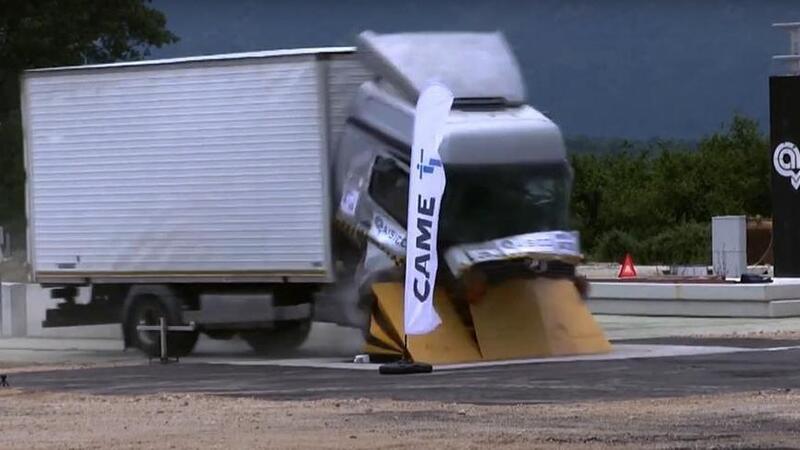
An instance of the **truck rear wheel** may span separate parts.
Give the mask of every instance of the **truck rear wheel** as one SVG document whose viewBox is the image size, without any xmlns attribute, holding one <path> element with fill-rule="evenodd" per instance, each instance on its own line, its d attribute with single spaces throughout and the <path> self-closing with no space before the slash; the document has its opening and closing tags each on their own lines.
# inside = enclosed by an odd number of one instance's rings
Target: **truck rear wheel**
<svg viewBox="0 0 800 450">
<path fill-rule="evenodd" d="M 301 346 L 305 341 L 310 333 L 311 325 L 311 320 L 304 320 L 280 322 L 276 323 L 274 328 L 253 330 L 242 332 L 242 337 L 250 346 L 255 351 L 260 354 L 278 354 L 293 350 Z"/>
<path fill-rule="evenodd" d="M 130 345 L 139 349 L 150 357 L 159 357 L 161 353 L 160 336 L 158 331 L 140 331 L 135 328 L 142 322 L 147 325 L 158 325 L 160 317 L 166 317 L 168 325 L 182 325 L 182 320 L 180 300 L 171 295 L 157 295 L 153 293 L 141 293 L 133 297 L 125 318 L 124 329 Z M 168 355 L 172 357 L 188 355 L 192 351 L 198 339 L 198 332 L 167 332 L 167 345 Z"/>
</svg>

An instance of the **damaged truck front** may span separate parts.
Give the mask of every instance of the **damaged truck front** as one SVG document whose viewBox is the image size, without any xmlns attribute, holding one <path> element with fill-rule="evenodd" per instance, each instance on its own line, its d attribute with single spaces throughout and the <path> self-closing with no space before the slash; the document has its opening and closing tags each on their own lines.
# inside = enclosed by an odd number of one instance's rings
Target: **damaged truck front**
<svg viewBox="0 0 800 450">
<path fill-rule="evenodd" d="M 569 200 L 572 175 L 559 127 L 538 111 L 525 104 L 525 90 L 517 62 L 502 34 L 428 33 L 382 35 L 366 32 L 359 37 L 359 54 L 376 78 L 360 86 L 333 161 L 338 224 L 364 252 L 354 252 L 345 272 L 356 276 L 362 313 L 351 324 L 365 323 L 374 302 L 371 285 L 378 281 L 400 280 L 403 272 L 398 266 L 405 262 L 409 176 L 421 176 L 428 162 L 410 160 L 415 103 L 425 85 L 433 80 L 450 87 L 455 98 L 439 151 L 447 180 L 439 221 L 439 248 L 447 269 L 440 272 L 440 283 L 456 295 L 480 295 L 488 285 L 517 277 L 548 276 L 575 279 L 574 266 L 581 258 L 577 234 L 565 231 L 569 226 Z"/>
</svg>

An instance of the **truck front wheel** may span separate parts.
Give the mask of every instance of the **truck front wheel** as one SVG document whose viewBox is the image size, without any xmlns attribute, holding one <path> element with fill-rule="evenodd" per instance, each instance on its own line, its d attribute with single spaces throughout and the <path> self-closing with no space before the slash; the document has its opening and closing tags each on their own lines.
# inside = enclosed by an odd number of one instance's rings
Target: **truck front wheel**
<svg viewBox="0 0 800 450">
<path fill-rule="evenodd" d="M 280 322 L 276 323 L 274 328 L 251 330 L 242 332 L 242 337 L 250 346 L 255 351 L 260 354 L 279 354 L 296 349 L 304 343 L 310 332 L 311 326 L 311 319 L 291 321 Z"/>
<path fill-rule="evenodd" d="M 125 317 L 124 329 L 130 346 L 135 347 L 151 357 L 159 357 L 161 353 L 160 336 L 158 331 L 137 331 L 137 326 L 141 323 L 148 325 L 158 325 L 160 317 L 166 317 L 168 325 L 177 325 L 182 324 L 181 310 L 179 300 L 173 296 L 160 296 L 153 293 L 144 293 L 136 295 L 133 299 Z M 198 339 L 198 332 L 167 332 L 167 350 L 169 356 L 185 356 L 192 351 Z"/>
</svg>

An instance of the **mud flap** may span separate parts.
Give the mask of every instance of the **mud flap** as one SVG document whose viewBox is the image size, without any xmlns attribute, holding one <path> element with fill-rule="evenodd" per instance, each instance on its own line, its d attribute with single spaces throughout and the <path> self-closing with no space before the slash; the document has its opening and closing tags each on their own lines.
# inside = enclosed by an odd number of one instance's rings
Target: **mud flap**
<svg viewBox="0 0 800 450">
<path fill-rule="evenodd" d="M 443 289 L 436 289 L 434 303 L 443 323 L 434 331 L 424 336 L 409 336 L 408 349 L 412 360 L 436 364 L 445 364 L 489 360 L 604 353 L 611 351 L 611 346 L 581 298 L 574 284 L 569 280 L 540 278 L 512 280 L 491 287 L 479 302 L 469 306 L 474 328 L 466 324 Z M 403 285 L 399 283 L 377 283 L 372 286 L 377 299 L 370 326 L 370 335 L 365 346 L 366 353 L 385 356 L 390 355 L 403 356 Z"/>
</svg>

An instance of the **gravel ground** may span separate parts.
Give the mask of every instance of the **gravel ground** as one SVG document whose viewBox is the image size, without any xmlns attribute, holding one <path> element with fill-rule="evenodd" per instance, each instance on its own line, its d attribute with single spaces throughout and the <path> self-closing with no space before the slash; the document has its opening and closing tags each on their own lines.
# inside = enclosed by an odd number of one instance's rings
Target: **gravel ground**
<svg viewBox="0 0 800 450">
<path fill-rule="evenodd" d="M 33 393 L 8 388 L 0 391 L 0 449 L 72 448 L 165 448 L 174 449 L 207 448 L 333 448 L 337 449 L 382 448 L 741 448 L 796 447 L 800 441 L 800 393 L 788 390 L 648 400 L 551 405 L 478 406 L 427 402 L 370 401 L 365 399 L 282 402 L 195 394 L 140 396 L 92 396 L 57 393 Z"/>
</svg>

